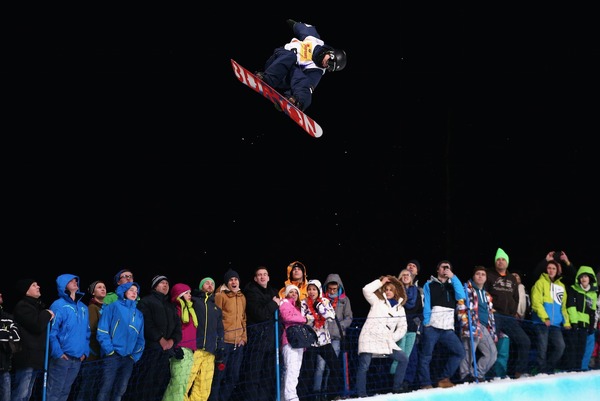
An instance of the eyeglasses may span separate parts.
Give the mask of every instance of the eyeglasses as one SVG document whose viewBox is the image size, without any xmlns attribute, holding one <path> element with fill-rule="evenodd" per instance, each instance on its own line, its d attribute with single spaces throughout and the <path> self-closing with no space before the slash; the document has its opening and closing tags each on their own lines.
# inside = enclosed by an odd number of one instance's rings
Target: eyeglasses
<svg viewBox="0 0 600 401">
<path fill-rule="evenodd" d="M 130 279 L 134 276 L 131 274 L 124 274 L 119 277 L 121 279 Z"/>
</svg>

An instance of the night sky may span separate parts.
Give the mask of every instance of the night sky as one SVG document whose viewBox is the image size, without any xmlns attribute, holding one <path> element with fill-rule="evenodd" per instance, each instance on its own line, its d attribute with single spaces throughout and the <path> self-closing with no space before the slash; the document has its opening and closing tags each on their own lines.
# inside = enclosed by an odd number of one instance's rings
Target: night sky
<svg viewBox="0 0 600 401">
<path fill-rule="evenodd" d="M 8 156 L 20 156 L 3 170 L 6 246 L 11 261 L 2 269 L 11 273 L 0 288 L 9 310 L 15 301 L 10 282 L 22 277 L 38 278 L 48 304 L 57 297 L 54 280 L 62 272 L 80 275 L 84 289 L 94 279 L 105 279 L 112 291 L 112 277 L 123 265 L 131 267 L 145 294 L 155 273 L 196 286 L 203 277 L 212 276 L 219 284 L 229 266 L 239 271 L 243 287 L 258 264 L 268 266 L 274 287 L 282 287 L 287 264 L 297 259 L 306 264 L 309 277 L 323 280 L 329 272 L 341 274 L 357 316 L 366 316 L 368 306 L 359 289 L 380 274 L 397 274 L 410 258 L 420 259 L 423 279 L 434 273 L 436 262 L 448 258 L 464 282 L 475 264 L 491 265 L 498 246 L 510 255 L 510 268 L 528 272 L 551 250 L 564 250 L 576 265 L 600 266 L 597 228 L 600 218 L 595 194 L 598 181 L 598 49 L 590 13 L 583 9 L 553 9 L 547 4 L 472 8 L 399 3 L 400 12 L 363 7 L 336 14 L 285 10 L 253 15 L 234 9 L 204 15 L 197 10 L 145 9 L 135 13 L 84 13 L 78 18 L 23 14 L 14 36 L 15 89 L 7 114 L 17 122 L 10 130 L 18 144 L 4 148 Z M 347 69 L 324 76 L 307 111 L 324 129 L 322 138 L 312 138 L 260 96 L 238 82 L 230 66 L 231 57 L 251 71 L 259 70 L 274 49 L 292 38 L 286 18 L 315 24 L 325 42 L 348 52 Z"/>
</svg>

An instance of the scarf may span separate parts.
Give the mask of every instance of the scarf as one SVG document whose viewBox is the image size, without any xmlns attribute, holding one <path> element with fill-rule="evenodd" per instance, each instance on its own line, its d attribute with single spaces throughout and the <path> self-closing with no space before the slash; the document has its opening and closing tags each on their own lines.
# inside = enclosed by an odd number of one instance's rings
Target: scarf
<svg viewBox="0 0 600 401">
<path fill-rule="evenodd" d="M 336 309 L 339 298 L 338 296 L 330 297 L 328 293 L 326 296 L 331 302 L 330 302 L 334 310 Z"/>
<path fill-rule="evenodd" d="M 307 298 L 307 305 L 311 313 L 314 317 L 314 326 L 317 330 L 318 329 L 324 326 L 325 320 L 325 318 L 319 313 L 315 310 L 314 306 L 314 302 L 318 303 L 322 302 L 321 298 L 317 298 L 317 299 L 313 301 L 311 297 Z"/>
<path fill-rule="evenodd" d="M 193 323 L 196 328 L 198 327 L 198 320 L 195 311 L 193 307 L 193 303 L 191 301 L 187 301 L 182 298 L 177 298 L 180 304 L 181 314 L 181 319 L 183 323 L 189 323 L 190 319 L 190 314 L 192 317 Z"/>
</svg>

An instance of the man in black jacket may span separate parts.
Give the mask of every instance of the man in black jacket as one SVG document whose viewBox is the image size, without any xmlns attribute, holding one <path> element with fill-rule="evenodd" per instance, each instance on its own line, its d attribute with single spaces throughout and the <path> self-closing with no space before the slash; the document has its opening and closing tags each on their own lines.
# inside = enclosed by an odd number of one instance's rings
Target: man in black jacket
<svg viewBox="0 0 600 401">
<path fill-rule="evenodd" d="M 137 401 L 152 401 L 161 399 L 170 379 L 170 357 L 174 355 L 174 349 L 181 340 L 182 336 L 182 329 L 181 322 L 174 304 L 170 302 L 169 295 L 170 288 L 168 278 L 163 275 L 156 275 L 151 282 L 152 293 L 141 298 L 136 306 L 144 315 L 144 325 L 145 348 L 142 356 L 134 368 L 132 376 L 137 378 L 135 385 L 136 389 L 132 392 L 128 391 L 125 395 Z"/>
<path fill-rule="evenodd" d="M 275 401 L 275 390 L 274 386 L 275 378 L 275 313 L 278 309 L 280 301 L 277 290 L 269 285 L 270 278 L 267 268 L 260 265 L 255 271 L 253 279 L 245 287 L 247 324 L 248 342 L 242 371 L 246 373 L 246 393 L 249 399 L 260 401 Z"/>
<path fill-rule="evenodd" d="M 13 388 L 12 400 L 27 401 L 31 398 L 38 372 L 43 371 L 46 351 L 46 345 L 49 322 L 54 318 L 54 313 L 42 303 L 40 287 L 35 279 L 22 279 L 17 281 L 15 286 L 17 294 L 24 297 L 16 305 L 13 311 L 13 315 L 21 331 L 21 351 L 13 355 L 13 368 L 15 372 Z"/>
</svg>

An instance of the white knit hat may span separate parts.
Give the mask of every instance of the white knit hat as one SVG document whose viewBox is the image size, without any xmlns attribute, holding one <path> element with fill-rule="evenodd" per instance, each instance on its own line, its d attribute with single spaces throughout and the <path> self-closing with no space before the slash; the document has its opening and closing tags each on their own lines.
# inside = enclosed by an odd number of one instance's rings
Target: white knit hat
<svg viewBox="0 0 600 401">
<path fill-rule="evenodd" d="M 286 298 L 291 290 L 296 290 L 298 294 L 299 295 L 300 295 L 300 291 L 298 287 L 295 285 L 291 284 L 286 286 L 284 294 Z"/>
</svg>

